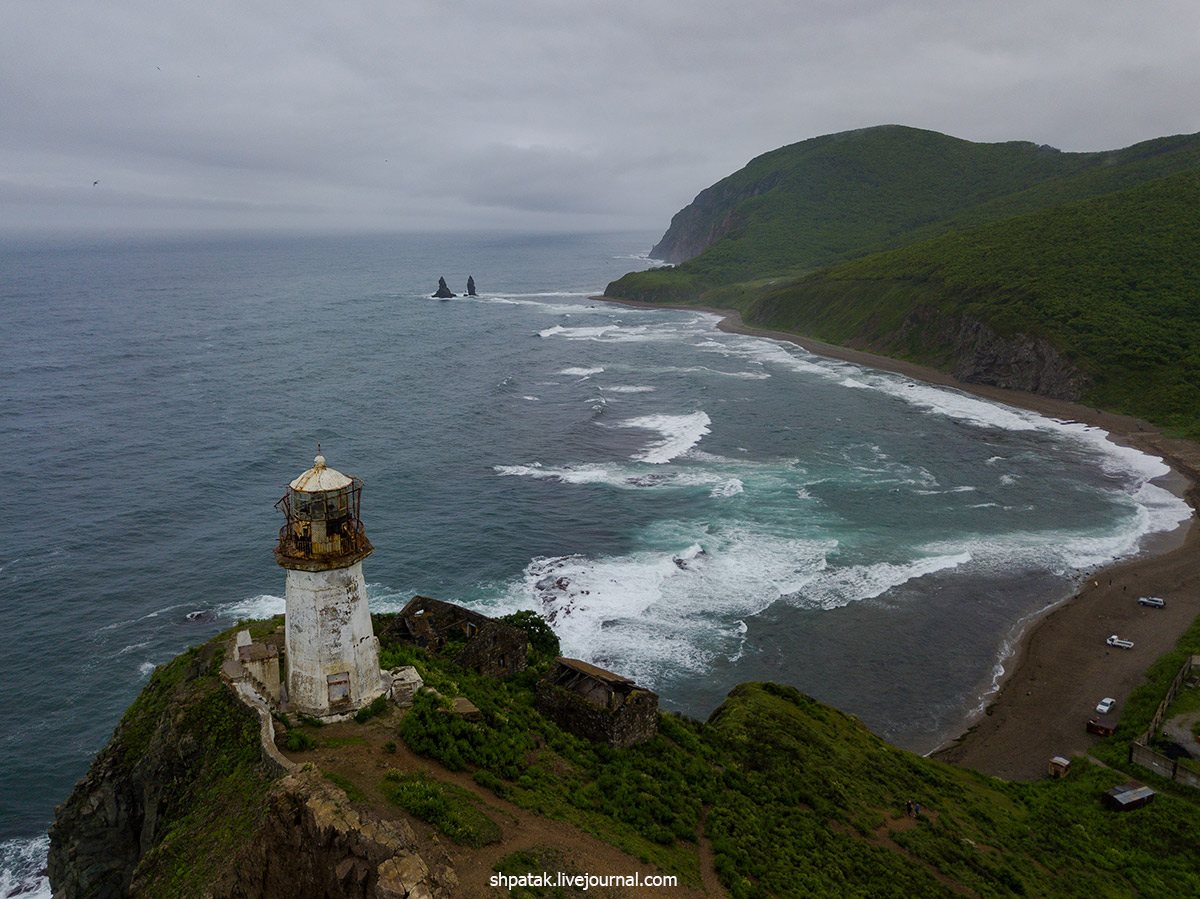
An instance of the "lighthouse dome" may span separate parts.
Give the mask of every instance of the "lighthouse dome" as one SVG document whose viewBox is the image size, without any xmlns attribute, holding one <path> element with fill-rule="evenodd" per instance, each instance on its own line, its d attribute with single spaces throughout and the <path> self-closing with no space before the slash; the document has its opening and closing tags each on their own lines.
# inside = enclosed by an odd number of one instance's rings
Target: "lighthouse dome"
<svg viewBox="0 0 1200 899">
<path fill-rule="evenodd" d="M 324 455 L 318 455 L 314 460 L 313 466 L 291 482 L 289 486 L 293 490 L 309 493 L 322 492 L 341 489 L 349 486 L 352 482 L 351 478 L 336 470 L 327 467 Z"/>
</svg>

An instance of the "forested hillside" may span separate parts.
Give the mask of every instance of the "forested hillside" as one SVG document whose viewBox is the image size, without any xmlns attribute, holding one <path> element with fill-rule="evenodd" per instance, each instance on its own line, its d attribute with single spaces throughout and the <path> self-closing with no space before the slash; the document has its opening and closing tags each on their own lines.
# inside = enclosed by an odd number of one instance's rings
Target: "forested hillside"
<svg viewBox="0 0 1200 899">
<path fill-rule="evenodd" d="M 656 250 L 669 256 L 695 250 L 699 254 L 673 268 L 630 274 L 608 286 L 609 297 L 671 303 L 698 303 L 739 308 L 748 323 L 866 347 L 994 383 L 978 366 L 979 345 L 1038 346 L 1039 366 L 1048 354 L 1069 374 L 1044 391 L 1149 418 L 1182 434 L 1200 435 L 1200 135 L 1164 138 L 1109 153 L 1069 154 L 1025 143 L 975 144 L 928 132 L 890 126 L 815 139 L 770 152 L 706 191 L 676 217 Z M 1021 353 L 1012 351 L 1008 364 L 1020 364 Z M 1042 391 L 1036 378 L 1023 388 Z"/>
</svg>

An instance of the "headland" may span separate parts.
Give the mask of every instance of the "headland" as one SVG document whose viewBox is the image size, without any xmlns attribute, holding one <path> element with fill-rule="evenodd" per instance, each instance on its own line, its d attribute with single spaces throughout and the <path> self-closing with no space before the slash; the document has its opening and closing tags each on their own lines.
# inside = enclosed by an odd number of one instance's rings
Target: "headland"
<svg viewBox="0 0 1200 899">
<path fill-rule="evenodd" d="M 1162 458 L 1173 471 L 1158 483 L 1188 500 L 1194 515 L 1173 532 L 1149 537 L 1135 557 L 1091 573 L 1077 592 L 1016 626 L 995 695 L 962 723 L 961 733 L 936 749 L 932 757 L 1007 779 L 1028 780 L 1044 776 L 1047 758 L 1085 753 L 1096 737 L 1087 734 L 1084 726 L 1101 697 L 1117 699 L 1116 719 L 1127 696 L 1141 682 L 1147 668 L 1161 655 L 1169 651 L 1200 613 L 1200 530 L 1194 523 L 1200 504 L 1200 444 L 1168 436 L 1144 420 L 1017 390 L 963 382 L 938 369 L 794 334 L 746 326 L 736 310 L 700 306 L 656 304 L 594 296 L 596 300 L 646 308 L 682 308 L 721 315 L 720 330 L 793 343 L 814 354 L 898 374 L 935 385 L 948 387 L 1055 419 L 1073 421 L 1106 431 L 1111 441 Z M 1132 651 L 1109 648 L 1103 640 L 1114 632 L 1135 642 Z M 1150 609 L 1136 603 L 1143 594 L 1169 597 L 1165 609 Z"/>
</svg>

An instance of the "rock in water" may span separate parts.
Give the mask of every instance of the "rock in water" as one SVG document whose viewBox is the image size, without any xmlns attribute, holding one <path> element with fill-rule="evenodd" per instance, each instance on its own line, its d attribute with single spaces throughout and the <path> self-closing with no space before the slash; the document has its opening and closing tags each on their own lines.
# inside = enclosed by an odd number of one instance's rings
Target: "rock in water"
<svg viewBox="0 0 1200 899">
<path fill-rule="evenodd" d="M 467 296 L 476 296 L 476 292 L 475 283 L 473 279 L 473 276 L 469 276 L 467 282 Z"/>
<path fill-rule="evenodd" d="M 432 296 L 435 298 L 449 298 L 457 296 L 449 290 L 444 277 L 440 277 L 437 290 Z"/>
</svg>

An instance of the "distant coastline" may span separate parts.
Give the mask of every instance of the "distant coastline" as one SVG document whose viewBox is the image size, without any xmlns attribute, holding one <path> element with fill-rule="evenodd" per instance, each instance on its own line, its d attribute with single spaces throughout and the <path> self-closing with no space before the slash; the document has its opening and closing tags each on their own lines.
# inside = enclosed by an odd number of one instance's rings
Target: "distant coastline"
<svg viewBox="0 0 1200 899">
<path fill-rule="evenodd" d="M 640 308 L 688 309 L 721 315 L 720 330 L 793 343 L 814 354 L 890 372 L 1062 420 L 1075 421 L 1105 431 L 1111 441 L 1163 459 L 1172 471 L 1160 484 L 1188 501 L 1193 516 L 1173 531 L 1149 536 L 1136 556 L 1092 573 L 1079 591 L 1016 626 L 1009 654 L 998 661 L 1004 670 L 990 704 L 963 721 L 960 731 L 931 754 L 935 758 L 1009 779 L 1023 780 L 1043 776 L 1047 758 L 1084 752 L 1096 738 L 1086 734 L 1084 726 L 1102 695 L 1118 699 L 1117 717 L 1126 696 L 1140 683 L 1146 670 L 1161 654 L 1170 651 L 1200 611 L 1200 528 L 1195 527 L 1200 501 L 1200 444 L 1167 436 L 1145 421 L 1083 405 L 1007 389 L 962 382 L 937 369 L 784 332 L 746 326 L 736 310 L 691 305 L 661 304 L 596 296 L 594 300 Z M 1105 648 L 1103 638 L 1116 631 L 1135 640 L 1135 651 L 1125 652 Z M 1166 610 L 1148 610 L 1136 604 L 1136 596 L 1148 594 L 1170 596 Z"/>
</svg>

